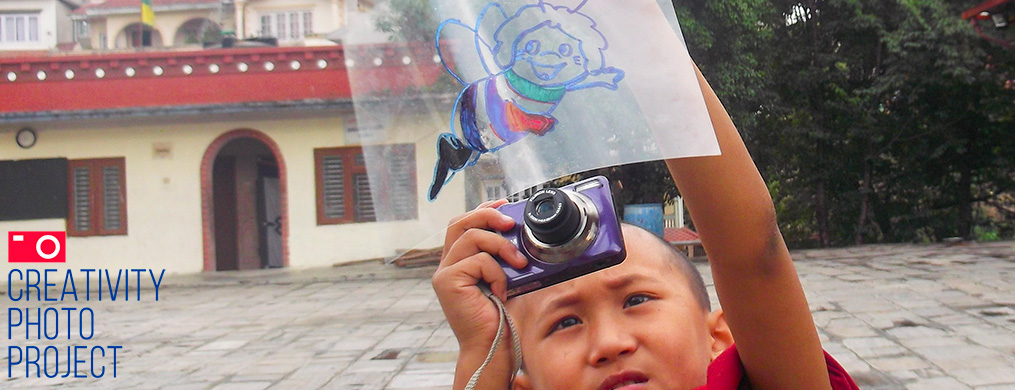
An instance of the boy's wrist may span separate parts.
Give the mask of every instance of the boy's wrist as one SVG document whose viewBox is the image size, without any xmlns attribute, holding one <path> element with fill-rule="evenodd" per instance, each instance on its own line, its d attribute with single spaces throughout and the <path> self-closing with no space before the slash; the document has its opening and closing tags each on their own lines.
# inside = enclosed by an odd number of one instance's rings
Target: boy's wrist
<svg viewBox="0 0 1015 390">
<path fill-rule="evenodd" d="M 490 350 L 493 340 L 474 340 L 468 343 L 459 342 L 459 353 L 456 370 L 455 389 L 463 389 L 464 385 L 485 360 Z M 502 340 L 491 362 L 486 366 L 481 375 L 476 389 L 508 389 L 511 375 L 511 364 L 510 347 L 505 340 Z"/>
</svg>

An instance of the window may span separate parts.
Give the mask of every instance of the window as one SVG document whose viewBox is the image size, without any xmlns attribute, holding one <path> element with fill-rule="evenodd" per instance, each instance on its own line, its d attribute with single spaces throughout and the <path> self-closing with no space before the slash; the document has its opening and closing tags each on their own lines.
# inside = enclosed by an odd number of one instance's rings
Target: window
<svg viewBox="0 0 1015 390">
<path fill-rule="evenodd" d="M 313 33 L 312 28 L 312 13 L 309 11 L 293 11 L 291 12 L 283 12 L 262 14 L 260 18 L 261 22 L 261 26 L 260 35 L 267 37 L 275 37 L 282 41 L 300 40 Z"/>
<path fill-rule="evenodd" d="M 484 201 L 496 200 L 501 199 L 506 197 L 506 191 L 503 185 L 500 180 L 484 180 L 483 183 L 483 197 Z"/>
<path fill-rule="evenodd" d="M 507 199 L 512 202 L 516 202 L 522 200 L 528 199 L 536 192 L 541 189 L 549 187 L 546 183 L 544 183 L 526 189 L 518 193 L 513 194 L 508 196 Z"/>
<path fill-rule="evenodd" d="M 372 156 L 381 163 L 370 172 L 373 180 L 368 176 L 363 148 L 358 146 L 348 147 L 315 149 L 315 165 L 318 225 L 417 219 L 417 206 L 415 160 L 415 147 L 411 144 L 367 146 Z"/>
<path fill-rule="evenodd" d="M 86 40 L 89 38 L 89 27 L 87 21 L 83 20 L 78 20 L 73 22 L 74 27 L 73 32 L 75 41 Z"/>
<path fill-rule="evenodd" d="M 127 235 L 127 227 L 125 177 L 125 167 L 124 158 L 116 158 L 77 160 L 68 160 L 68 206 L 67 231 L 69 236 Z"/>
<path fill-rule="evenodd" d="M 374 0 L 357 0 L 357 7 L 358 11 L 363 12 L 369 11 L 373 9 L 374 7 Z"/>
<path fill-rule="evenodd" d="M 271 30 L 272 32 L 271 23 L 271 15 L 262 15 L 260 19 L 261 23 L 260 35 L 263 37 L 272 36 Z"/>
<path fill-rule="evenodd" d="M 35 13 L 31 14 L 0 14 L 0 43 L 40 42 L 40 37 L 39 14 Z"/>
</svg>

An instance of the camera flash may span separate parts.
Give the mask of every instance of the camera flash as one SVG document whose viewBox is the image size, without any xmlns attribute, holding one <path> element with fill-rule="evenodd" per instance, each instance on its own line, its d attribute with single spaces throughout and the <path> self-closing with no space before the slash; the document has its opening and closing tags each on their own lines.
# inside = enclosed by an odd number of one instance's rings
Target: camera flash
<svg viewBox="0 0 1015 390">
<path fill-rule="evenodd" d="M 23 242 L 24 240 L 24 236 L 22 235 L 13 235 L 12 240 L 18 242 Z"/>
</svg>

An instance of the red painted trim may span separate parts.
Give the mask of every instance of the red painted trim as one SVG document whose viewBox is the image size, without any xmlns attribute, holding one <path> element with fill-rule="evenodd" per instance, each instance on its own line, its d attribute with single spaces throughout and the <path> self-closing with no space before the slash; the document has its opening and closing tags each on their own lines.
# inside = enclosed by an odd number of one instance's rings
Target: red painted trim
<svg viewBox="0 0 1015 390">
<path fill-rule="evenodd" d="M 963 12 L 961 17 L 964 19 L 969 19 L 977 16 L 982 12 L 987 11 L 991 9 L 1006 3 L 1011 0 L 988 0 L 978 5 Z"/>
<path fill-rule="evenodd" d="M 237 129 L 222 134 L 209 145 L 204 155 L 200 166 L 203 254 L 203 271 L 212 272 L 216 270 L 215 257 L 215 241 L 213 225 L 214 213 L 214 200 L 212 196 L 212 170 L 215 159 L 223 147 L 230 141 L 240 138 L 253 138 L 262 142 L 272 151 L 278 166 L 279 174 L 282 226 L 283 267 L 289 267 L 289 232 L 290 220 L 288 214 L 288 206 L 287 173 L 285 161 L 277 143 L 267 135 L 259 131 L 250 129 Z"/>
<path fill-rule="evenodd" d="M 408 88 L 432 85 L 444 71 L 443 65 L 433 61 L 436 51 L 433 46 L 420 43 L 359 46 L 347 49 L 340 46 L 225 49 L 179 52 L 145 52 L 91 55 L 0 58 L 0 96 L 16 97 L 12 99 L 0 99 L 0 113 L 90 110 L 151 107 L 209 105 L 252 102 L 352 99 L 354 92 L 359 95 L 398 93 Z M 350 80 L 350 72 L 356 79 L 355 92 Z M 354 64 L 353 68 L 346 68 L 346 62 Z M 270 62 L 272 70 L 265 69 Z"/>
<path fill-rule="evenodd" d="M 989 41 L 1011 50 L 1015 50 L 1015 46 L 1008 42 L 991 36 L 984 33 L 981 28 L 979 24 L 976 20 L 971 20 L 970 22 L 978 35 L 982 38 Z"/>
</svg>

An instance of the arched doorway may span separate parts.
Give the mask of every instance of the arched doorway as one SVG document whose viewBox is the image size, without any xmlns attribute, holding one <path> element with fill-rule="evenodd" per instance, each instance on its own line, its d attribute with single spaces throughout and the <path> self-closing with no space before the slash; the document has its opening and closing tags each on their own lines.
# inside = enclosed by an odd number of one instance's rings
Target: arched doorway
<svg viewBox="0 0 1015 390">
<path fill-rule="evenodd" d="M 197 18 L 189 20 L 181 25 L 174 36 L 173 46 L 178 47 L 192 45 L 219 44 L 222 40 L 222 34 L 220 26 L 216 23 L 206 18 Z"/>
<path fill-rule="evenodd" d="M 125 27 L 115 38 L 114 43 L 114 48 L 137 48 L 148 47 L 159 48 L 163 47 L 163 40 L 160 31 L 142 23 L 134 23 Z"/>
<path fill-rule="evenodd" d="M 202 193 L 202 211 L 204 244 L 204 271 L 241 270 L 284 267 L 288 266 L 288 236 L 287 197 L 285 164 L 278 147 L 272 139 L 263 133 L 252 130 L 235 130 L 222 135 L 213 142 L 206 151 L 201 163 Z"/>
</svg>

